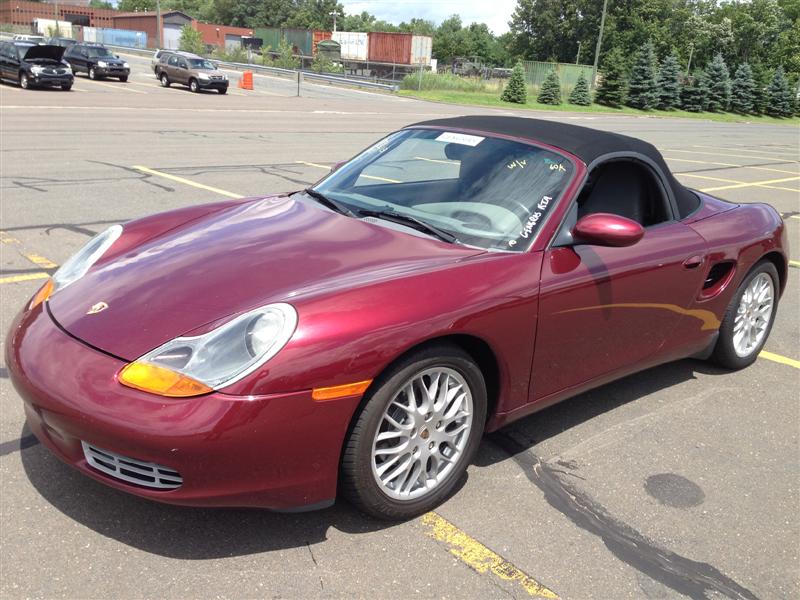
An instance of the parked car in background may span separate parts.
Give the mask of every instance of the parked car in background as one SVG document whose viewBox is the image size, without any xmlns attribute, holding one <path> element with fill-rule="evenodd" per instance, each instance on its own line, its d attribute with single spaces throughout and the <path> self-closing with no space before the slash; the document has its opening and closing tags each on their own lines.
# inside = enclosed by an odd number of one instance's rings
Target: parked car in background
<svg viewBox="0 0 800 600">
<path fill-rule="evenodd" d="M 47 39 L 47 44 L 52 45 L 61 46 L 67 48 L 73 45 L 78 43 L 77 40 L 71 38 L 57 37 L 52 37 Z"/>
<path fill-rule="evenodd" d="M 157 49 L 151 60 L 151 67 L 154 73 L 158 76 L 158 71 L 157 67 L 162 57 L 168 54 L 175 54 L 177 51 L 166 49 Z"/>
<path fill-rule="evenodd" d="M 227 93 L 229 82 L 226 74 L 218 69 L 211 61 L 197 55 L 183 52 L 179 54 L 166 54 L 162 56 L 156 70 L 156 74 L 163 87 L 169 87 L 172 83 L 176 83 L 188 86 L 193 93 L 211 89 L 218 91 L 221 95 Z"/>
<path fill-rule="evenodd" d="M 65 49 L 59 46 L 51 45 L 40 45 L 29 42 L 6 41 L 0 43 L 0 77 L 5 81 L 17 84 L 24 89 L 32 87 L 59 87 L 67 92 L 71 89 L 74 79 L 72 71 L 68 64 L 62 59 Z"/>
<path fill-rule="evenodd" d="M 130 71 L 129 64 L 101 44 L 89 43 L 76 43 L 69 47 L 64 55 L 65 60 L 70 64 L 74 73 L 85 72 L 91 80 L 109 77 L 117 78 L 123 82 L 127 81 Z"/>
</svg>

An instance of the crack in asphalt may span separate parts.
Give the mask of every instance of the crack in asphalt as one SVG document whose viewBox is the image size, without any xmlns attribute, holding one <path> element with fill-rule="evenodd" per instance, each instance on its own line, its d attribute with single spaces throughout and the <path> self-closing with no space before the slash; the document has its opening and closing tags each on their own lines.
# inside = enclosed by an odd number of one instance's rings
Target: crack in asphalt
<svg viewBox="0 0 800 600">
<path fill-rule="evenodd" d="M 616 519 L 603 507 L 586 494 L 558 477 L 558 471 L 544 462 L 525 445 L 504 432 L 497 432 L 487 437 L 491 442 L 510 456 L 523 471 L 529 481 L 541 490 L 550 505 L 565 516 L 576 526 L 600 538 L 608 549 L 620 560 L 642 573 L 679 593 L 700 600 L 709 600 L 709 592 L 716 592 L 735 600 L 758 600 L 755 594 L 707 563 L 697 562 L 661 547 L 630 526 Z"/>
</svg>

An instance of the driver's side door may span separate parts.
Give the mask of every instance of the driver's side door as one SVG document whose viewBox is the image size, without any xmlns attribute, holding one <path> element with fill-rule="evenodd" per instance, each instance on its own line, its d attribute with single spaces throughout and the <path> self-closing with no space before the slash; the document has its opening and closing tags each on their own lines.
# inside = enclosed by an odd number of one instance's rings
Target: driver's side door
<svg viewBox="0 0 800 600">
<path fill-rule="evenodd" d="M 712 335 L 715 323 L 713 315 L 690 310 L 703 286 L 706 244 L 702 237 L 688 226 L 670 218 L 646 227 L 644 237 L 634 245 L 627 247 L 612 247 L 586 243 L 555 245 L 546 250 L 542 267 L 537 334 L 531 386 L 531 399 L 538 401 L 605 379 L 610 379 L 640 370 L 643 364 L 676 347 L 700 343 Z M 572 210 L 573 222 L 568 221 L 561 227 L 571 227 L 578 212 Z"/>
</svg>

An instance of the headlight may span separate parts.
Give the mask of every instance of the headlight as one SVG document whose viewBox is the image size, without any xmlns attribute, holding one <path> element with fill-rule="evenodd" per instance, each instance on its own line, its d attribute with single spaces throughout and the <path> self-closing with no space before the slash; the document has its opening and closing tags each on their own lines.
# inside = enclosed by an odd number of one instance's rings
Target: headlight
<svg viewBox="0 0 800 600">
<path fill-rule="evenodd" d="M 209 80 L 210 78 L 208 74 L 201 72 L 199 73 L 198 74 L 198 78 L 202 80 Z"/>
<path fill-rule="evenodd" d="M 46 69 L 42 66 L 32 66 L 31 68 L 31 72 L 36 75 L 42 74 L 45 70 Z"/>
<path fill-rule="evenodd" d="M 123 62 L 123 68 L 129 68 L 129 63 L 125 62 Z"/>
<path fill-rule="evenodd" d="M 127 365 L 119 374 L 119 381 L 126 386 L 165 396 L 184 397 L 199 395 L 227 386 L 245 377 L 264 364 L 284 347 L 294 333 L 297 323 L 297 313 L 291 305 L 283 303 L 275 303 L 247 312 L 201 336 L 175 338 Z"/>
<path fill-rule="evenodd" d="M 97 64 L 98 67 L 102 68 L 106 68 L 108 65 L 108 63 L 104 61 L 98 61 Z"/>
<path fill-rule="evenodd" d="M 82 277 L 89 269 L 111 246 L 120 236 L 123 230 L 122 225 L 114 225 L 93 238 L 82 248 L 62 265 L 39 291 L 31 302 L 29 309 L 33 308 L 45 300 L 56 291 L 69 285 Z"/>
</svg>

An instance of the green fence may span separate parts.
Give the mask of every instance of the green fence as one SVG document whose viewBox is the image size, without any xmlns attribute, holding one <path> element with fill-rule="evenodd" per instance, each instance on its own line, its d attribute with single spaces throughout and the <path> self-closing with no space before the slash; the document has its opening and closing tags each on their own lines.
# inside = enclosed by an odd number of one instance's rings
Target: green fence
<svg viewBox="0 0 800 600">
<path fill-rule="evenodd" d="M 581 73 L 583 73 L 587 81 L 590 82 L 593 68 L 591 65 L 582 65 L 535 61 L 524 61 L 523 64 L 528 82 L 534 86 L 539 87 L 551 71 L 556 70 L 558 74 L 562 90 L 562 94 L 569 94 L 574 87 Z"/>
</svg>

